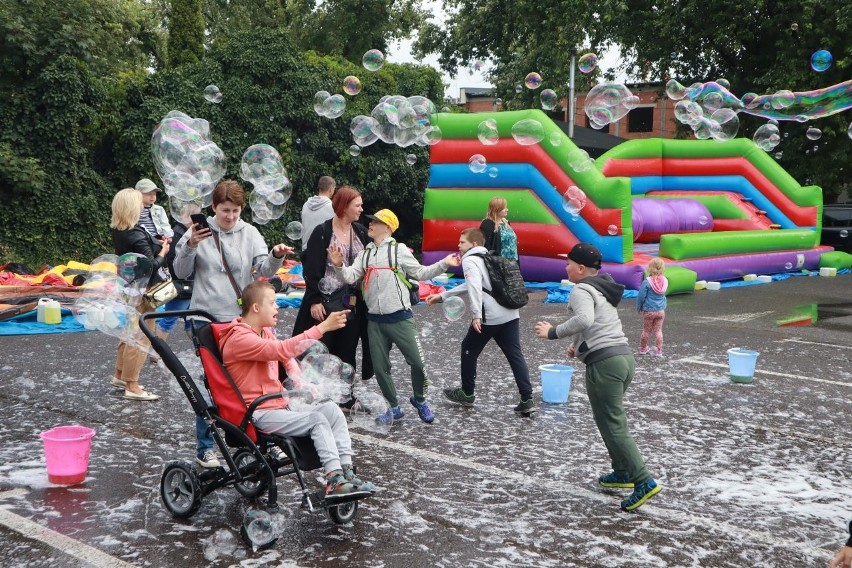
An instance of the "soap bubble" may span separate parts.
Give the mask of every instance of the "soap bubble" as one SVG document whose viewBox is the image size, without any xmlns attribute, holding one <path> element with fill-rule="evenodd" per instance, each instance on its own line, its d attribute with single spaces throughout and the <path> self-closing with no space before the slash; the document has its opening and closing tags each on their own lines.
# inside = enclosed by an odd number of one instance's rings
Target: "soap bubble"
<svg viewBox="0 0 852 568">
<path fill-rule="evenodd" d="M 540 94 L 540 100 L 542 109 L 549 111 L 554 109 L 558 103 L 558 97 L 555 91 L 551 89 L 544 89 Z"/>
<path fill-rule="evenodd" d="M 707 225 L 709 221 L 707 217 L 707 216 L 702 215 L 698 217 L 698 221 L 699 225 L 703 226 Z"/>
<path fill-rule="evenodd" d="M 730 89 L 730 83 L 727 79 L 723 78 L 718 78 L 715 82 L 726 89 Z"/>
<path fill-rule="evenodd" d="M 356 157 L 360 156 L 361 152 L 361 147 L 357 145 L 351 145 L 349 148 L 349 152 L 351 156 Z"/>
<path fill-rule="evenodd" d="M 350 75 L 345 78 L 343 82 L 343 89 L 345 93 L 351 96 L 354 96 L 360 93 L 361 89 L 361 83 L 358 77 Z"/>
<path fill-rule="evenodd" d="M 270 547 L 277 539 L 280 535 L 275 529 L 271 515 L 267 512 L 262 510 L 253 510 L 247 512 L 241 529 L 241 535 L 244 541 L 252 547 L 254 552 Z"/>
<path fill-rule="evenodd" d="M 468 162 L 469 168 L 472 173 L 480 173 L 484 172 L 487 167 L 487 163 L 486 159 L 483 155 L 479 154 L 475 154 L 471 156 Z"/>
<path fill-rule="evenodd" d="M 499 141 L 499 135 L 496 122 L 494 119 L 488 119 L 483 121 L 478 125 L 477 136 L 480 142 L 485 145 L 496 145 Z"/>
<path fill-rule="evenodd" d="M 372 49 L 365 52 L 362 58 L 362 63 L 365 69 L 375 72 L 383 67 L 385 60 L 384 54 L 379 49 Z"/>
<path fill-rule="evenodd" d="M 771 97 L 771 108 L 778 110 L 787 108 L 796 103 L 795 94 L 789 90 L 779 90 Z"/>
<path fill-rule="evenodd" d="M 191 222 L 190 215 L 200 213 L 203 207 L 203 202 L 201 199 L 190 201 L 185 201 L 176 197 L 171 196 L 168 198 L 169 204 L 169 210 L 173 219 L 185 225 Z"/>
<path fill-rule="evenodd" d="M 846 230 L 841 230 L 839 234 L 840 234 L 840 237 L 845 238 L 848 236 L 848 231 Z"/>
<path fill-rule="evenodd" d="M 579 148 L 575 148 L 568 152 L 566 159 L 569 167 L 576 172 L 584 172 L 590 170 L 594 164 L 594 162 L 590 157 L 587 151 Z"/>
<path fill-rule="evenodd" d="M 775 148 L 780 142 L 780 132 L 777 126 L 772 124 L 764 124 L 758 128 L 753 137 L 754 143 L 763 150 L 768 152 Z"/>
<path fill-rule="evenodd" d="M 542 78 L 540 74 L 536 72 L 531 72 L 526 75 L 524 83 L 527 88 L 533 90 L 539 88 L 542 82 Z"/>
<path fill-rule="evenodd" d="M 721 93 L 713 92 L 706 95 L 702 101 L 702 105 L 705 110 L 711 113 L 722 108 L 724 101 Z"/>
<path fill-rule="evenodd" d="M 774 157 L 778 160 L 782 159 L 783 155 L 783 153 L 784 152 L 780 151 L 776 153 L 775 152 Z"/>
<path fill-rule="evenodd" d="M 496 166 L 492 166 L 488 168 L 487 172 L 488 176 L 492 178 L 496 178 L 498 175 L 499 171 L 497 167 Z"/>
<path fill-rule="evenodd" d="M 410 165 L 414 165 L 415 164 L 417 160 L 417 156 L 414 154 L 407 154 L 405 160 L 406 158 L 406 162 Z"/>
<path fill-rule="evenodd" d="M 330 277 L 325 277 L 321 278 L 318 284 L 318 288 L 321 293 L 327 295 L 331 294 L 337 290 L 342 287 L 342 283 L 335 277 L 334 276 Z"/>
<path fill-rule="evenodd" d="M 466 305 L 463 299 L 457 296 L 451 296 L 445 299 L 444 299 L 442 304 L 445 317 L 448 321 L 453 322 L 457 321 L 463 317 L 466 311 Z"/>
<path fill-rule="evenodd" d="M 673 100 L 678 100 L 683 99 L 686 95 L 686 88 L 675 79 L 672 79 L 667 82 L 666 87 L 666 93 L 669 98 Z"/>
<path fill-rule="evenodd" d="M 833 60 L 832 54 L 826 50 L 818 50 L 812 54 L 810 61 L 810 65 L 813 70 L 817 72 L 823 72 L 827 70 L 831 67 Z"/>
<path fill-rule="evenodd" d="M 442 130 L 437 126 L 429 126 L 423 136 L 424 139 L 429 146 L 434 145 L 438 143 L 442 140 Z"/>
<path fill-rule="evenodd" d="M 639 98 L 633 94 L 627 87 L 620 83 L 604 82 L 593 87 L 586 96 L 584 109 L 593 127 L 601 128 L 607 124 L 620 120 L 639 102 Z"/>
<path fill-rule="evenodd" d="M 796 22 L 792 22 L 794 23 L 791 23 L 790 28 L 794 32 L 798 30 L 799 27 L 797 23 Z"/>
<path fill-rule="evenodd" d="M 339 117 L 344 113 L 346 106 L 346 101 L 342 94 L 335 94 L 326 99 L 323 104 L 323 116 L 333 119 Z"/>
<path fill-rule="evenodd" d="M 533 145 L 538 143 L 544 138 L 544 131 L 540 122 L 534 119 L 523 119 L 514 124 L 511 131 L 513 137 L 518 144 L 523 145 Z"/>
<path fill-rule="evenodd" d="M 313 106 L 314 110 L 319 116 L 324 116 L 325 108 L 325 101 L 332 95 L 327 91 L 319 91 L 314 95 Z"/>
<path fill-rule="evenodd" d="M 352 427 L 371 432 L 382 434 L 388 434 L 393 423 L 392 414 L 389 420 L 376 421 L 376 418 L 384 415 L 391 408 L 386 400 L 381 394 L 370 391 L 360 385 L 355 389 L 354 394 L 355 402 L 349 410 L 349 417 L 352 422 Z"/>
<path fill-rule="evenodd" d="M 784 267 L 786 270 L 790 270 L 793 268 L 793 264 L 789 262 L 785 263 Z"/>
<path fill-rule="evenodd" d="M 563 140 L 563 136 L 562 132 L 554 131 L 549 136 L 549 140 L 552 146 L 556 147 L 560 146 Z"/>
<path fill-rule="evenodd" d="M 607 231 L 609 235 L 617 235 L 618 231 L 618 227 L 614 225 L 610 224 L 612 225 L 609 225 Z"/>
<path fill-rule="evenodd" d="M 596 54 L 592 53 L 588 53 L 581 56 L 578 61 L 578 68 L 582 73 L 586 74 L 592 72 L 597 66 L 598 62 L 598 58 Z"/>
<path fill-rule="evenodd" d="M 515 90 L 516 94 L 519 94 L 523 92 L 523 87 L 521 84 L 517 84 L 516 86 L 515 84 Z"/>
<path fill-rule="evenodd" d="M 720 108 L 713 113 L 710 118 L 711 124 L 711 134 L 715 141 L 723 142 L 736 137 L 739 127 L 739 119 L 737 113 L 729 108 Z"/>
<path fill-rule="evenodd" d="M 297 221 L 292 221 L 286 225 L 285 230 L 285 236 L 292 241 L 301 240 L 302 236 L 303 227 L 301 222 Z"/>
<path fill-rule="evenodd" d="M 216 85 L 211 84 L 207 86 L 204 90 L 204 97 L 207 101 L 216 104 L 221 103 L 223 96 L 219 89 Z"/>
<path fill-rule="evenodd" d="M 283 165 L 281 157 L 274 147 L 264 144 L 257 144 L 249 147 L 244 153 L 241 159 L 240 170 L 240 177 L 253 185 L 255 190 L 250 198 L 250 204 L 255 217 L 267 221 L 279 218 L 283 213 L 284 209 L 283 205 L 290 197 L 292 193 L 292 186 Z"/>
<path fill-rule="evenodd" d="M 851 140 L 852 138 L 852 123 L 851 121 L 847 129 L 847 135 Z"/>
<path fill-rule="evenodd" d="M 576 186 L 570 186 L 563 195 L 562 207 L 565 211 L 572 215 L 578 215 L 581 210 L 587 205 L 587 196 L 581 189 Z"/>
<path fill-rule="evenodd" d="M 807 139 L 812 140 L 817 140 L 821 138 L 822 134 L 821 130 L 817 128 L 813 127 L 809 127 L 806 132 Z"/>
<path fill-rule="evenodd" d="M 351 120 L 350 125 L 350 131 L 352 134 L 354 142 L 360 147 L 365 147 L 371 145 L 379 139 L 377 135 L 373 132 L 373 127 L 378 125 L 372 116 L 358 115 Z M 352 149 L 350 146 L 350 153 L 354 156 L 360 154 L 360 148 L 356 154 L 352 154 Z"/>
</svg>

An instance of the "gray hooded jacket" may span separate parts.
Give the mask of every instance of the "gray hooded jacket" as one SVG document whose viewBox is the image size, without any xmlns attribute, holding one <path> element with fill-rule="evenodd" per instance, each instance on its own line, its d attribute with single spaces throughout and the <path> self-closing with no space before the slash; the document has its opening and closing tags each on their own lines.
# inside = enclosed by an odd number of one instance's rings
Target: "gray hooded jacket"
<svg viewBox="0 0 852 568">
<path fill-rule="evenodd" d="M 301 213 L 302 232 L 301 237 L 302 251 L 306 250 L 307 244 L 314 229 L 325 221 L 334 217 L 334 212 L 331 201 L 328 197 L 316 195 L 309 198 L 303 205 Z"/>
<path fill-rule="evenodd" d="M 188 278 L 195 271 L 194 284 L 190 308 L 207 310 L 220 321 L 230 321 L 242 311 L 237 303 L 237 296 L 224 267 L 223 259 L 227 261 L 237 285 L 242 289 L 254 280 L 255 276 L 273 277 L 284 261 L 270 254 L 264 239 L 256 228 L 240 219 L 231 230 L 224 232 L 219 229 L 214 217 L 207 217 L 211 230 L 219 233 L 221 249 L 217 247 L 213 237 L 205 239 L 194 249 L 187 246 L 192 230 L 187 231 L 178 243 L 173 265 L 176 278 Z"/>
</svg>

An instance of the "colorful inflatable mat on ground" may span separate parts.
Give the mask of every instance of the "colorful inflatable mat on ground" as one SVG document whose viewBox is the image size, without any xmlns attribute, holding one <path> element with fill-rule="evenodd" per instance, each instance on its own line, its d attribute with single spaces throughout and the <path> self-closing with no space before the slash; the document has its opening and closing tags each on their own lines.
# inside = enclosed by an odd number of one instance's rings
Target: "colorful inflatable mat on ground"
<svg viewBox="0 0 852 568">
<path fill-rule="evenodd" d="M 646 139 L 623 142 L 591 163 L 557 125 L 539 110 L 492 113 L 436 115 L 431 123 L 441 127 L 444 140 L 431 147 L 430 180 L 425 194 L 423 246 L 424 262 L 431 263 L 456 249 L 459 233 L 463 228 L 479 226 L 492 196 L 506 197 L 511 224 L 518 237 L 520 264 L 525 280 L 558 281 L 565 277 L 564 255 L 576 242 L 591 241 L 602 250 L 605 271 L 633 290 L 641 284 L 644 268 L 653 256 L 661 256 L 668 264 L 694 271 L 699 280 L 730 280 L 752 273 L 770 274 L 818 268 L 820 255 L 833 249 L 819 245 L 822 207 L 821 188 L 800 185 L 774 159 L 747 138 L 729 141 Z M 529 144 L 529 136 L 520 143 L 512 136 L 520 122 L 534 120 L 542 126 L 532 128 L 540 142 Z M 485 144 L 479 140 L 480 124 L 491 119 L 500 137 L 495 143 Z M 581 189 L 586 203 L 580 210 L 563 197 L 571 186 Z M 479 174 L 469 166 L 469 159 L 479 153 L 488 163 Z"/>
</svg>

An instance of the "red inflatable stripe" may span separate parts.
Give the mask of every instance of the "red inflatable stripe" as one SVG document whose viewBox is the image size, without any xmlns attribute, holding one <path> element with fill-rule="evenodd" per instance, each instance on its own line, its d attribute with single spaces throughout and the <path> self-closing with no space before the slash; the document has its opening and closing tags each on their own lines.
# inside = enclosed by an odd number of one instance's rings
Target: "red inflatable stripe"
<svg viewBox="0 0 852 568">
<path fill-rule="evenodd" d="M 514 222 L 510 224 L 518 239 L 518 248 L 521 255 L 555 258 L 560 254 L 564 254 L 580 241 L 561 223 L 550 225 L 538 223 L 528 223 Z M 456 250 L 462 229 L 479 227 L 480 220 L 440 220 L 424 219 L 423 226 L 423 239 L 422 246 L 423 250 Z"/>
</svg>

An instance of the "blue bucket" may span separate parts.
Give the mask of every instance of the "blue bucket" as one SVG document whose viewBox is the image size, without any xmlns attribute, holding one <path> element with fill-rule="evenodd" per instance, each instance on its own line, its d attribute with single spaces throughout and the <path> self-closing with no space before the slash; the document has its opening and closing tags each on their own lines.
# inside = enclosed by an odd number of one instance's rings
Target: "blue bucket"
<svg viewBox="0 0 852 568">
<path fill-rule="evenodd" d="M 728 356 L 731 380 L 736 383 L 752 383 L 757 360 L 759 353 L 755 351 L 738 348 L 732 348 L 727 351 Z"/>
<path fill-rule="evenodd" d="M 539 367 L 541 375 L 542 391 L 542 401 L 546 403 L 557 404 L 563 404 L 567 402 L 570 390 L 572 377 L 574 372 L 574 368 L 570 366 L 557 364 L 546 364 Z"/>
</svg>

